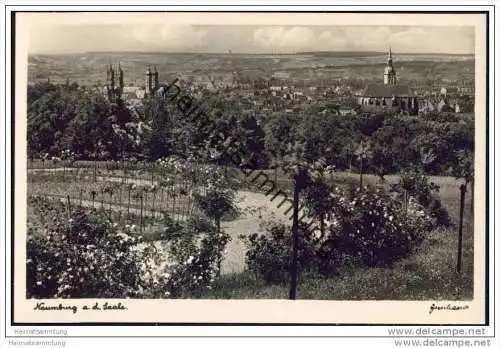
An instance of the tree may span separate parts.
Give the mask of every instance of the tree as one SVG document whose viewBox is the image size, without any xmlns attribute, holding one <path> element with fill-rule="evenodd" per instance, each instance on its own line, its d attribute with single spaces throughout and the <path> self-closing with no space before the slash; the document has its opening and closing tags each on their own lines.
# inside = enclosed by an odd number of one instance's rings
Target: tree
<svg viewBox="0 0 500 348">
<path fill-rule="evenodd" d="M 307 169 L 308 164 L 304 159 L 305 148 L 303 143 L 298 142 L 288 143 L 288 154 L 284 156 L 282 166 L 283 164 L 284 171 L 290 173 L 293 180 L 293 205 L 292 232 L 293 240 L 291 270 L 291 282 L 289 295 L 289 299 L 295 300 L 297 296 L 298 276 L 299 271 L 298 266 L 298 249 L 300 248 L 299 223 L 299 211 L 300 191 L 306 186 L 308 173 Z"/>
<path fill-rule="evenodd" d="M 472 151 L 468 150 L 459 150 L 455 152 L 456 160 L 456 164 L 453 169 L 455 178 L 462 179 L 465 181 L 465 186 L 470 185 L 471 193 L 470 212 L 473 213 L 474 199 L 474 155 Z"/>
<path fill-rule="evenodd" d="M 304 202 L 311 215 L 316 219 L 319 220 L 321 237 L 323 237 L 325 233 L 325 221 L 329 213 L 333 210 L 334 202 L 332 201 L 331 188 L 328 182 L 328 177 L 326 169 L 320 162 L 317 162 L 321 165 L 317 165 L 314 169 L 317 173 L 313 180 L 306 185 L 304 189 Z M 329 167 L 328 172 L 332 171 L 334 167 Z"/>
<path fill-rule="evenodd" d="M 186 159 L 179 158 L 175 156 L 171 156 L 164 159 L 157 160 L 157 162 L 164 178 L 170 175 L 180 176 L 184 182 L 184 186 L 190 187 L 188 194 L 192 194 L 196 205 L 215 224 L 217 234 L 222 237 L 221 221 L 224 216 L 239 214 L 239 210 L 236 204 L 236 191 L 230 188 L 226 178 L 223 174 L 220 168 L 205 164 L 205 165 L 200 164 L 198 160 L 193 157 Z M 198 183 L 203 183 L 202 187 L 198 187 Z M 220 272 L 220 263 L 218 269 Z"/>
<path fill-rule="evenodd" d="M 293 201 L 292 206 L 293 210 L 292 223 L 292 232 L 293 240 L 291 270 L 291 282 L 289 295 L 289 299 L 296 299 L 297 295 L 298 277 L 299 273 L 298 256 L 298 250 L 301 248 L 300 243 L 301 237 L 299 234 L 299 205 L 301 192 L 311 184 L 324 182 L 324 177 L 333 170 L 333 166 L 326 166 L 326 161 L 322 158 L 315 160 L 310 159 L 306 152 L 308 138 L 302 141 L 288 142 L 288 149 L 282 161 L 282 167 L 286 173 L 290 175 L 293 181 Z M 313 203 L 309 206 L 314 207 L 323 219 L 325 217 L 320 211 L 324 212 L 323 208 L 319 208 L 322 203 Z"/>
<path fill-rule="evenodd" d="M 394 170 L 393 160 L 392 153 L 389 148 L 384 146 L 376 145 L 373 149 L 372 160 L 372 164 L 374 168 L 375 173 L 379 176 L 381 181 L 385 180 L 384 176 Z"/>
<path fill-rule="evenodd" d="M 364 188 L 363 187 L 363 175 L 364 165 L 366 165 L 366 163 L 372 156 L 373 155 L 371 147 L 369 143 L 365 141 L 362 141 L 359 145 L 355 152 L 355 153 L 358 157 L 358 159 L 360 163 L 359 174 L 360 172 L 360 189 Z"/>
<path fill-rule="evenodd" d="M 144 109 L 144 118 L 146 122 L 151 124 L 151 131 L 144 133 L 142 147 L 143 154 L 149 159 L 154 160 L 168 156 L 175 152 L 174 147 L 175 137 L 174 133 L 175 131 L 171 113 L 167 105 L 167 101 L 160 97 L 153 97 L 145 102 Z M 178 143 L 182 143 L 183 138 L 177 139 Z"/>
</svg>

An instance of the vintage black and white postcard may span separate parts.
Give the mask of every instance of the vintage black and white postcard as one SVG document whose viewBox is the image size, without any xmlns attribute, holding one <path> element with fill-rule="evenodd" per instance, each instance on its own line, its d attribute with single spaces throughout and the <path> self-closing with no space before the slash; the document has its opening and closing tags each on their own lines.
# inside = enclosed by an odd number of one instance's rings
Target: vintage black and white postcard
<svg viewBox="0 0 500 348">
<path fill-rule="evenodd" d="M 487 22 L 485 13 L 412 13 L 106 12 L 42 12 L 15 14 L 15 67 L 14 226 L 9 240 L 13 245 L 13 323 L 86 323 L 407 324 L 485 324 L 488 286 L 487 251 L 490 231 L 487 222 Z"/>
</svg>

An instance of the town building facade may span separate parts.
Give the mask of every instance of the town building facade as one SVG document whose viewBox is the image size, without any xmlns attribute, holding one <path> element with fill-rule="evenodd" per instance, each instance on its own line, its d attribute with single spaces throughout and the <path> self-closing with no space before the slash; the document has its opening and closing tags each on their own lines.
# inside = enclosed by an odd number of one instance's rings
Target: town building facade
<svg viewBox="0 0 500 348">
<path fill-rule="evenodd" d="M 362 94 L 359 98 L 358 101 L 361 106 L 370 109 L 392 109 L 399 110 L 410 115 L 417 115 L 419 106 L 416 95 L 413 92 L 410 86 L 398 83 L 396 70 L 393 65 L 392 52 L 389 48 L 387 63 L 384 69 L 383 79 L 383 83 L 371 83 L 367 84 Z"/>
</svg>

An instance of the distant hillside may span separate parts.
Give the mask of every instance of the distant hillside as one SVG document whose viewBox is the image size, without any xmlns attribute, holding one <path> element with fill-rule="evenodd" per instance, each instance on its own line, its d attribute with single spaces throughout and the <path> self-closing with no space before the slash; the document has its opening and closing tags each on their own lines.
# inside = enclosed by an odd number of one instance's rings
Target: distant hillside
<svg viewBox="0 0 500 348">
<path fill-rule="evenodd" d="M 93 52 L 89 53 L 55 55 L 31 55 L 28 59 L 29 82 L 50 79 L 55 82 L 73 81 L 87 85 L 102 85 L 106 78 L 106 70 L 110 62 L 116 64 L 120 63 L 125 73 L 125 85 L 144 85 L 145 73 L 148 66 L 156 66 L 160 74 L 160 81 L 169 81 L 184 75 L 198 76 L 204 78 L 212 74 L 231 74 L 237 71 L 241 76 L 254 77 L 267 77 L 275 75 L 289 76 L 294 80 L 304 80 L 350 78 L 369 80 L 377 80 L 382 78 L 382 70 L 386 60 L 386 52 L 307 52 L 283 55 L 259 54 L 208 54 L 202 53 Z M 402 79 L 416 82 L 430 77 L 451 80 L 458 78 L 474 79 L 474 56 L 468 55 L 401 54 L 394 53 L 394 64 Z"/>
<path fill-rule="evenodd" d="M 386 52 L 366 51 L 305 51 L 303 52 L 297 52 L 297 54 L 313 55 L 317 57 L 359 57 L 374 56 L 378 56 L 386 54 Z"/>
<path fill-rule="evenodd" d="M 376 56 L 387 55 L 387 51 L 302 51 L 295 53 L 298 54 L 313 55 L 319 57 L 357 57 Z M 464 54 L 442 53 L 404 53 L 392 52 L 397 56 L 423 56 L 450 57 L 448 56 L 457 57 L 462 57 L 466 58 L 473 59 L 475 55 L 473 54 Z"/>
</svg>

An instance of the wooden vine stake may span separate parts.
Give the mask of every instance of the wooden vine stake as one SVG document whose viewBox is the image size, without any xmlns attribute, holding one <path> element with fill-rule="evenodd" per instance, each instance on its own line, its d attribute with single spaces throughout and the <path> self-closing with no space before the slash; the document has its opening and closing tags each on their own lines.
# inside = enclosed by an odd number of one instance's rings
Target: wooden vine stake
<svg viewBox="0 0 500 348">
<path fill-rule="evenodd" d="M 460 187 L 460 207 L 459 220 L 458 241 L 457 262 L 457 273 L 461 273 L 462 263 L 462 253 L 463 231 L 463 225 L 464 209 L 465 197 L 466 189 L 466 185 L 462 184 Z"/>
</svg>

